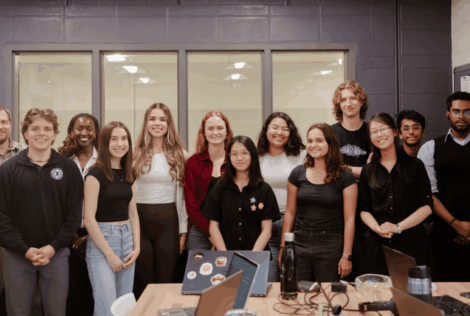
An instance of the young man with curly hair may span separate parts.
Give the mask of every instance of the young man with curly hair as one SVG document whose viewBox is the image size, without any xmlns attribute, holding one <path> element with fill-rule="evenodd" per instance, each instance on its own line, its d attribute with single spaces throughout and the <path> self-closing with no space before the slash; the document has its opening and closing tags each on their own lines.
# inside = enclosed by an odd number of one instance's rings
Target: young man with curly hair
<svg viewBox="0 0 470 316">
<path fill-rule="evenodd" d="M 333 113 L 338 122 L 331 126 L 335 132 L 338 139 L 343 160 L 344 165 L 352 171 L 357 181 L 360 178 L 362 167 L 366 165 L 371 152 L 371 145 L 366 123 L 362 121 L 365 119 L 369 105 L 368 97 L 363 88 L 357 81 L 347 81 L 340 84 L 336 89 L 333 96 Z M 358 214 L 356 214 L 356 226 L 355 237 L 352 260 L 353 262 L 353 270 L 350 277 L 354 278 L 365 273 L 365 252 L 364 246 L 370 234 L 370 229 L 364 225 Z"/>
</svg>

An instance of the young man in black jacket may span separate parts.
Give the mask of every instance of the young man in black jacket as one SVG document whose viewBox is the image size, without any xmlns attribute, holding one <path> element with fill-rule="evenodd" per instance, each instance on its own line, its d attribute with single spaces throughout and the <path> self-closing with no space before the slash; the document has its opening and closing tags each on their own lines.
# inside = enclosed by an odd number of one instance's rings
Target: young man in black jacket
<svg viewBox="0 0 470 316">
<path fill-rule="evenodd" d="M 68 258 L 70 251 L 67 246 L 79 226 L 83 196 L 83 181 L 80 173 L 73 161 L 60 155 L 51 147 L 58 133 L 57 115 L 50 109 L 42 110 L 34 108 L 28 111 L 23 122 L 21 131 L 29 147 L 0 166 L 0 244 L 5 248 L 4 261 L 4 273 L 6 293 L 7 311 L 9 315 L 27 315 L 31 313 L 32 294 L 36 283 L 38 283 L 46 315 L 65 315 L 65 306 L 68 290 Z"/>
</svg>

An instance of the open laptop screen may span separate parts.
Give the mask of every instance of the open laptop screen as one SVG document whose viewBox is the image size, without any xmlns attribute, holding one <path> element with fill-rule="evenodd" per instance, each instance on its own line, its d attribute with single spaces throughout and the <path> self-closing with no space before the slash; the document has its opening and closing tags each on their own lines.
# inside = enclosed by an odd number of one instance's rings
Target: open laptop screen
<svg viewBox="0 0 470 316">
<path fill-rule="evenodd" d="M 258 268 L 258 264 L 245 257 L 237 252 L 235 252 L 227 274 L 227 278 L 239 271 L 243 269 L 243 277 L 240 283 L 234 305 L 232 309 L 244 309 L 247 299 L 251 292 Z"/>
<path fill-rule="evenodd" d="M 407 286 L 408 274 L 409 268 L 416 266 L 415 258 L 404 254 L 396 250 L 383 246 L 384 253 L 390 277 L 391 278 L 393 287 L 399 289 L 400 291 L 407 292 Z"/>
</svg>

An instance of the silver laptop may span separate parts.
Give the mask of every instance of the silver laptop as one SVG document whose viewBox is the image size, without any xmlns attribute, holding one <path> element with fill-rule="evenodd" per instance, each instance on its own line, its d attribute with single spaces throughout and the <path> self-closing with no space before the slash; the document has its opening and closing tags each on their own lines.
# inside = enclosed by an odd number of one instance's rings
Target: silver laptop
<svg viewBox="0 0 470 316">
<path fill-rule="evenodd" d="M 405 293 L 394 287 L 391 288 L 396 307 L 400 316 L 444 316 L 440 309 L 437 308 L 406 293 Z"/>
<path fill-rule="evenodd" d="M 224 315 L 225 312 L 232 309 L 237 299 L 237 294 L 244 274 L 243 270 L 237 272 L 223 281 L 203 291 L 202 293 L 197 307 L 188 307 L 158 310 L 159 316 L 191 316 Z"/>
</svg>

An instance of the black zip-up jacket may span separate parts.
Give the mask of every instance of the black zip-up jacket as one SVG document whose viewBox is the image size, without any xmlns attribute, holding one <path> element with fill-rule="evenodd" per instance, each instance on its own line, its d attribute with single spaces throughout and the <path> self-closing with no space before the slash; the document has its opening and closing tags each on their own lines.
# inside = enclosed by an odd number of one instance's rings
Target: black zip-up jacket
<svg viewBox="0 0 470 316">
<path fill-rule="evenodd" d="M 70 243 L 80 223 L 83 201 L 84 188 L 83 179 L 75 163 L 70 159 L 62 156 L 52 149 L 50 160 L 42 167 L 35 164 L 27 157 L 29 147 L 0 166 L 0 244 L 5 248 L 25 256 L 30 247 L 40 248 L 50 244 L 56 252 Z"/>
</svg>

